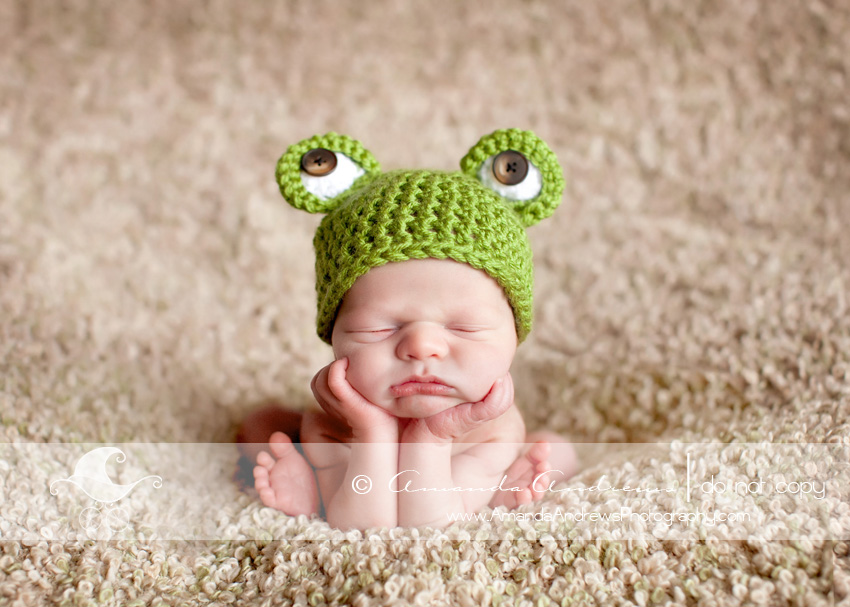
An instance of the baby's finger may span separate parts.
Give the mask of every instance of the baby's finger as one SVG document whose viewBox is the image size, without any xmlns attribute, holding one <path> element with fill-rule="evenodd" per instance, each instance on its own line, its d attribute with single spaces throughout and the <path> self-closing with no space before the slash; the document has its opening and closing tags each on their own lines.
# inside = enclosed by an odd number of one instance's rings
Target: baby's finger
<svg viewBox="0 0 850 607">
<path fill-rule="evenodd" d="M 335 397 L 328 386 L 329 366 L 324 368 L 318 373 L 314 377 L 311 383 L 311 389 L 316 401 L 324 411 L 332 415 L 338 415 L 337 411 L 340 404 L 339 400 Z"/>
<path fill-rule="evenodd" d="M 510 374 L 506 374 L 504 377 L 500 378 L 494 386 L 491 392 L 485 400 L 490 407 L 501 412 L 505 411 L 513 402 L 514 395 L 513 384 Z"/>
<path fill-rule="evenodd" d="M 351 386 L 346 377 L 346 373 L 348 366 L 348 358 L 342 358 L 330 365 L 327 384 L 333 396 L 341 402 L 343 402 L 360 405 L 366 405 L 368 404 L 362 396 Z"/>
<path fill-rule="evenodd" d="M 504 380 L 499 378 L 483 400 L 473 403 L 463 403 L 445 412 L 452 421 L 453 425 L 466 431 L 479 425 L 484 422 L 497 418 L 510 406 L 510 402 L 505 403 L 504 394 L 501 389 L 501 384 Z"/>
<path fill-rule="evenodd" d="M 491 390 L 482 401 L 473 404 L 469 411 L 471 420 L 477 422 L 488 421 L 496 418 L 508 410 L 513 402 L 513 386 L 509 374 L 503 378 L 497 380 Z"/>
<path fill-rule="evenodd" d="M 503 385 L 504 395 L 512 404 L 514 397 L 514 385 L 512 377 L 510 373 L 507 373 L 502 380 L 504 380 Z"/>
<path fill-rule="evenodd" d="M 317 401 L 324 397 L 323 392 L 327 390 L 328 365 L 316 373 L 312 379 L 310 386 L 314 396 Z"/>
</svg>

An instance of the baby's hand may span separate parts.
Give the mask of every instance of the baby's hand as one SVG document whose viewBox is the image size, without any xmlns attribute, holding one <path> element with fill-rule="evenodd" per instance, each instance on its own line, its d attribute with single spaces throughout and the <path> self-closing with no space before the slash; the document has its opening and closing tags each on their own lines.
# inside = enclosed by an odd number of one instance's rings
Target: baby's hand
<svg viewBox="0 0 850 607">
<path fill-rule="evenodd" d="M 551 468 L 548 458 L 551 452 L 551 447 L 549 443 L 544 441 L 538 441 L 530 446 L 529 450 L 518 458 L 504 473 L 505 478 L 504 487 L 509 490 L 496 492 L 488 506 L 493 507 L 505 506 L 510 509 L 539 500 L 543 497 L 549 482 L 549 472 Z M 514 488 L 522 490 L 515 492 Z"/>
<path fill-rule="evenodd" d="M 346 377 L 346 371 L 348 367 L 348 358 L 342 358 L 321 369 L 314 377 L 311 383 L 312 391 L 319 405 L 330 415 L 342 420 L 351 428 L 354 438 L 361 442 L 383 441 L 396 443 L 398 432 L 398 419 L 380 407 L 368 401 L 351 386 Z"/>
<path fill-rule="evenodd" d="M 453 441 L 486 422 L 497 418 L 507 411 L 513 403 L 514 393 L 512 379 L 509 373 L 496 381 L 488 394 L 481 401 L 474 403 L 463 403 L 432 416 L 412 421 L 405 429 L 404 440 L 411 442 Z"/>
</svg>

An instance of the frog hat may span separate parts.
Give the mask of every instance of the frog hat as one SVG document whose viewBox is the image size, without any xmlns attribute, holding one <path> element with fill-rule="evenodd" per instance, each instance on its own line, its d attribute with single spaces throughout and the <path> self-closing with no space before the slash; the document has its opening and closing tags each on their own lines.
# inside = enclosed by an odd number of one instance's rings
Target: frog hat
<svg viewBox="0 0 850 607">
<path fill-rule="evenodd" d="M 317 333 L 330 345 L 335 318 L 344 296 L 360 275 L 385 263 L 424 258 L 451 259 L 484 271 L 501 285 L 513 310 L 520 343 L 529 333 L 532 322 L 533 275 L 532 252 L 524 229 L 551 215 L 560 203 L 564 187 L 563 173 L 552 150 L 533 133 L 509 128 L 483 137 L 460 162 L 461 171 L 401 170 L 383 173 L 373 155 L 354 139 L 333 133 L 313 137 L 290 146 L 277 163 L 276 178 L 283 197 L 295 208 L 314 213 L 326 213 L 313 239 L 316 253 Z"/>
</svg>

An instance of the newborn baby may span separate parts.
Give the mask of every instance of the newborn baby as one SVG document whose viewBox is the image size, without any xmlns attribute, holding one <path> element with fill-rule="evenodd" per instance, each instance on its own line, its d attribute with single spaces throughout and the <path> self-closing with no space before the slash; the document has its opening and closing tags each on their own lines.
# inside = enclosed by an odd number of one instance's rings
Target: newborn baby
<svg viewBox="0 0 850 607">
<path fill-rule="evenodd" d="M 578 463 L 571 445 L 551 432 L 527 434 L 514 400 L 510 368 L 518 344 L 526 337 L 531 325 L 533 268 L 525 228 L 550 215 L 560 202 L 564 182 L 553 152 L 532 133 L 507 129 L 483 138 L 461 162 L 462 172 L 407 171 L 382 174 L 373 158 L 358 142 L 332 133 L 293 145 L 279 161 L 277 175 L 282 194 L 297 209 L 327 213 L 315 236 L 319 336 L 332 345 L 335 361 L 316 374 L 311 387 L 321 410 L 307 411 L 300 419 L 267 409 L 244 420 L 242 441 L 269 439 L 268 450 L 256 454 L 255 485 L 264 504 L 293 515 L 318 513 L 323 506 L 329 524 L 343 529 L 382 526 L 446 526 L 456 516 L 502 505 L 512 508 L 539 498 L 548 486 L 551 462 L 561 477 L 573 474 Z"/>
</svg>

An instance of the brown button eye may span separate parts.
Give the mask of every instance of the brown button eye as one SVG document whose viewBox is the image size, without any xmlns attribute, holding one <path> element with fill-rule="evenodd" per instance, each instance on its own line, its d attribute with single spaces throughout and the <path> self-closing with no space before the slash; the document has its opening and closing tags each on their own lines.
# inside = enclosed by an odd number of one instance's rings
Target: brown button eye
<svg viewBox="0 0 850 607">
<path fill-rule="evenodd" d="M 336 168 L 337 164 L 336 154 L 329 150 L 321 148 L 316 148 L 305 153 L 301 159 L 301 167 L 303 171 L 312 176 L 322 176 L 330 174 Z"/>
<path fill-rule="evenodd" d="M 529 164 L 524 155 L 518 152 L 511 150 L 507 150 L 497 155 L 493 161 L 493 173 L 496 180 L 505 185 L 515 185 L 520 183 L 527 177 Z"/>
</svg>

